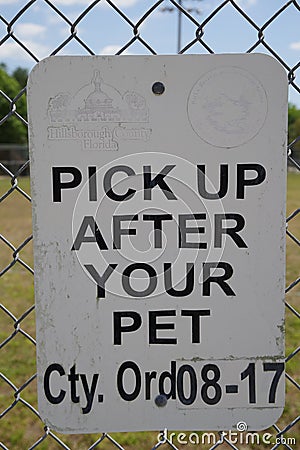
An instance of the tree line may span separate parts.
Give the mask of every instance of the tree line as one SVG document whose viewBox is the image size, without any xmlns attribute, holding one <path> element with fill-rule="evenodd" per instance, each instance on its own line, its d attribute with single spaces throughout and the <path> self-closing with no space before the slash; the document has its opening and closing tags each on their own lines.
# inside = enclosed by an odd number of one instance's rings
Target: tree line
<svg viewBox="0 0 300 450">
<path fill-rule="evenodd" d="M 300 111 L 295 105 L 290 103 L 289 105 L 288 114 L 288 142 L 290 143 L 294 141 L 297 137 L 300 137 Z M 295 159 L 300 160 L 300 141 L 293 145 L 293 152 Z"/>
<path fill-rule="evenodd" d="M 27 84 L 28 70 L 20 67 L 16 68 L 11 75 L 8 72 L 6 65 L 2 63 L 0 66 L 0 90 L 2 91 L 0 97 L 0 119 L 1 119 L 11 112 L 11 108 L 10 99 L 14 99 Z M 27 144 L 27 127 L 14 113 L 0 126 L 0 144 Z M 27 112 L 26 95 L 22 94 L 16 101 L 17 112 L 27 121 Z"/>
<path fill-rule="evenodd" d="M 0 120 L 8 114 L 10 113 L 11 107 L 9 99 L 14 99 L 27 84 L 28 72 L 27 68 L 17 67 L 10 75 L 7 68 L 7 67 L 4 63 L 0 63 L 0 89 L 2 92 L 0 96 Z M 17 116 L 13 114 L 1 125 L 0 132 L 0 144 L 26 144 L 28 139 L 27 128 Z M 288 142 L 290 143 L 300 135 L 300 110 L 295 105 L 290 103 L 288 111 Z M 16 99 L 17 112 L 25 119 L 27 119 L 27 111 L 26 96 L 25 93 Z M 295 159 L 300 160 L 300 141 L 293 147 Z"/>
</svg>

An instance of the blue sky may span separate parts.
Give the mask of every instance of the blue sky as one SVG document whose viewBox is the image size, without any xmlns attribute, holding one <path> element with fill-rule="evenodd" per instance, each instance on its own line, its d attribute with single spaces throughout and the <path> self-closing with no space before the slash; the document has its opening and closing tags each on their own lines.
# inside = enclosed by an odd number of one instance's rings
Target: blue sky
<svg viewBox="0 0 300 450">
<path fill-rule="evenodd" d="M 70 25 L 44 0 L 36 0 L 19 18 L 13 26 L 14 36 L 24 43 L 39 60 L 50 54 L 70 36 Z M 133 38 L 132 28 L 105 0 L 101 0 L 80 22 L 77 27 L 77 35 L 95 54 L 114 54 Z M 203 41 L 216 53 L 246 52 L 257 40 L 257 31 L 228 3 L 204 28 Z M 265 42 L 292 68 L 300 61 L 300 11 L 292 4 L 265 29 Z M 162 12 L 162 7 L 169 8 L 173 6 L 169 0 L 165 0 L 139 27 L 140 36 L 159 54 L 173 54 L 177 52 L 177 32 L 178 14 L 174 12 Z M 255 23 L 260 27 L 288 1 L 286 0 L 237 0 L 236 2 Z M 35 63 L 34 59 L 30 56 L 10 37 L 0 48 L 0 62 L 5 62 L 11 71 L 17 66 L 31 68 Z M 155 2 L 154 0 L 111 0 L 135 25 Z M 57 8 L 73 23 L 93 1 L 89 0 L 51 0 L 52 5 Z M 30 0 L 0 0 L 0 14 L 4 20 L 0 21 L 0 39 L 4 38 L 7 33 L 5 21 L 10 22 L 17 13 L 27 4 Z M 200 8 L 201 14 L 192 13 L 199 22 L 204 22 L 211 12 L 224 2 L 218 0 L 181 0 L 185 7 Z M 195 38 L 196 26 L 182 15 L 182 48 Z M 84 48 L 74 39 L 59 52 L 59 54 L 88 54 Z M 131 54 L 149 54 L 148 48 L 137 42 L 126 51 Z M 294 89 L 290 87 L 290 101 L 300 106 L 300 94 Z M 201 44 L 197 43 L 189 49 L 188 53 L 207 53 Z M 255 51 L 269 53 L 263 45 L 259 45 Z M 300 67 L 298 71 L 300 80 Z"/>
</svg>

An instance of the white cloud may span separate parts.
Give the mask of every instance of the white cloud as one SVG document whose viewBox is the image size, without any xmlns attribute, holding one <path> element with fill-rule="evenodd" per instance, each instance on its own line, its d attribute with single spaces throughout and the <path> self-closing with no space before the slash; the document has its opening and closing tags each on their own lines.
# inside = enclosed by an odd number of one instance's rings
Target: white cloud
<svg viewBox="0 0 300 450">
<path fill-rule="evenodd" d="M 245 2 L 247 6 L 253 6 L 257 4 L 258 2 L 258 0 L 246 0 L 246 2 Z"/>
<path fill-rule="evenodd" d="M 295 42 L 291 43 L 289 47 L 291 48 L 289 49 L 296 50 L 300 50 L 300 42 Z"/>
<path fill-rule="evenodd" d="M 123 7 L 129 7 L 134 6 L 137 2 L 138 4 L 138 0 L 115 0 L 115 2 L 114 2 L 116 6 Z"/>
<path fill-rule="evenodd" d="M 236 2 L 240 7 L 244 8 L 248 8 L 253 6 L 257 4 L 258 2 L 258 0 L 236 0 Z"/>
<path fill-rule="evenodd" d="M 86 6 L 90 4 L 90 0 L 56 0 L 52 2 L 56 5 L 72 6 L 77 5 L 86 5 Z"/>
<path fill-rule="evenodd" d="M 57 0 L 52 2 L 56 4 L 57 5 L 72 6 L 79 5 L 83 5 L 87 6 L 91 4 L 91 0 Z M 115 0 L 116 7 L 117 6 L 124 7 L 129 7 L 134 5 L 139 1 L 137 0 Z M 103 5 L 110 6 L 105 2 L 100 2 L 100 6 L 105 6 Z M 3 1 L 7 1 L 8 0 L 3 0 Z M 2 0 L 0 0 L 0 4 L 1 2 Z"/>
<path fill-rule="evenodd" d="M 120 45 L 108 45 L 106 46 L 100 50 L 100 54 L 103 55 L 114 55 L 124 46 Z M 130 54 L 130 52 L 126 50 L 126 51 L 121 54 Z"/>
<path fill-rule="evenodd" d="M 219 0 L 207 0 L 198 4 L 201 11 L 205 13 L 209 13 L 217 7 L 221 5 Z M 259 0 L 235 0 L 235 3 L 243 9 L 247 9 L 257 5 Z"/>
<path fill-rule="evenodd" d="M 23 39 L 30 38 L 37 36 L 41 36 L 46 30 L 46 27 L 38 24 L 32 23 L 19 23 L 21 24 L 17 24 L 15 29 L 16 33 L 17 36 Z"/>
<path fill-rule="evenodd" d="M 10 41 L 2 45 L 0 49 L 0 60 L 4 60 L 4 58 L 19 59 L 17 60 L 29 61 L 34 62 L 33 58 L 15 42 Z M 49 55 L 52 50 L 44 45 L 37 42 L 32 41 L 28 40 L 23 40 L 22 42 L 37 58 L 41 59 Z"/>
<path fill-rule="evenodd" d="M 67 23 L 63 22 L 60 16 L 56 15 L 48 15 L 50 16 L 46 17 L 46 22 L 48 27 L 53 26 L 60 25 L 64 25 L 68 27 Z M 70 17 L 69 15 L 68 17 Z"/>
</svg>

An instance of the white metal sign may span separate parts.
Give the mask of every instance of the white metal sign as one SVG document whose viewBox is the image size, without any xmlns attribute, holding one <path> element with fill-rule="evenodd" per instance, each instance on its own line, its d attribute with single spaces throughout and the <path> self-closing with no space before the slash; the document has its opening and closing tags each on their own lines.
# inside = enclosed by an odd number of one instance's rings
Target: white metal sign
<svg viewBox="0 0 300 450">
<path fill-rule="evenodd" d="M 284 306 L 286 135 L 287 88 L 285 73 L 279 64 L 267 55 L 204 55 L 89 57 L 51 57 L 39 63 L 30 75 L 28 88 L 33 209 L 39 412 L 49 426 L 64 433 L 174 429 L 235 429 L 242 420 L 250 430 L 266 428 L 277 420 L 284 406 Z"/>
</svg>

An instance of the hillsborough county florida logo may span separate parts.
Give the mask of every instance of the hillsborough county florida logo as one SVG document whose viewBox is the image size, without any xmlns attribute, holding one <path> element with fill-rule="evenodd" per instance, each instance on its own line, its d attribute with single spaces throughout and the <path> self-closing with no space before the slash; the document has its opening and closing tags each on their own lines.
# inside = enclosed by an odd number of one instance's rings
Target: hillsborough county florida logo
<svg viewBox="0 0 300 450">
<path fill-rule="evenodd" d="M 149 140 L 151 132 L 150 128 L 145 128 L 149 120 L 149 111 L 144 97 L 136 92 L 127 90 L 123 95 L 115 88 L 104 82 L 99 70 L 95 70 L 90 83 L 84 86 L 73 94 L 69 93 L 59 93 L 48 100 L 48 116 L 51 124 L 48 128 L 48 140 L 68 140 L 81 141 L 83 149 L 90 150 L 116 151 L 119 147 L 119 140 Z"/>
</svg>

